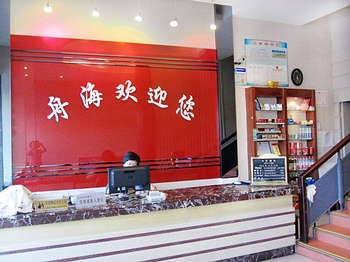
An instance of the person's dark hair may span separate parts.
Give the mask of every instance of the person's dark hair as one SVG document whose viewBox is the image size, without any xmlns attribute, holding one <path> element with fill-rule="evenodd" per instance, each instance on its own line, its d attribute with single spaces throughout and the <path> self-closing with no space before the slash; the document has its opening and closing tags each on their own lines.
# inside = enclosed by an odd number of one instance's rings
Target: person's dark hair
<svg viewBox="0 0 350 262">
<path fill-rule="evenodd" d="M 137 165 L 141 164 L 140 163 L 140 158 L 138 154 L 134 152 L 128 151 L 130 152 L 125 153 L 123 160 L 123 164 L 129 160 L 133 160 L 137 162 Z"/>
</svg>

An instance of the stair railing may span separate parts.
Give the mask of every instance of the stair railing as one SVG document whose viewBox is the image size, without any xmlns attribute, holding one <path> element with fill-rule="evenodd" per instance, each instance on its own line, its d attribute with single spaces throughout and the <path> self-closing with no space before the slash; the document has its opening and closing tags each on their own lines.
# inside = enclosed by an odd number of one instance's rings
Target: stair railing
<svg viewBox="0 0 350 262">
<path fill-rule="evenodd" d="M 305 243 L 309 243 L 309 229 L 313 222 L 310 225 L 309 220 L 309 209 L 307 196 L 306 179 L 308 177 L 312 177 L 316 182 L 318 179 L 318 169 L 327 161 L 337 153 L 337 177 L 338 175 L 337 183 L 339 184 L 336 185 L 338 193 L 337 200 L 343 210 L 344 206 L 344 202 L 343 177 L 343 171 L 341 157 L 341 152 L 342 148 L 346 146 L 350 141 L 350 134 L 345 137 L 338 143 L 313 164 L 313 165 L 300 175 L 298 182 L 301 191 L 299 195 L 299 202 L 300 224 L 300 236 L 299 240 Z M 328 210 L 324 210 L 325 214 Z"/>
</svg>

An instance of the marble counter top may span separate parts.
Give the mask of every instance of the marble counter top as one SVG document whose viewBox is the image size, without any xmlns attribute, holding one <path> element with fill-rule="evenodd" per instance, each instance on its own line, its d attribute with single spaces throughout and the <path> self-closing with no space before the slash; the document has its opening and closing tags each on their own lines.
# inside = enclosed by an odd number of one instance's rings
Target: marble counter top
<svg viewBox="0 0 350 262">
<path fill-rule="evenodd" d="M 137 199 L 126 201 L 122 201 L 118 200 L 113 197 L 107 197 L 107 205 L 98 207 L 82 209 L 76 209 L 74 205 L 68 207 L 68 209 L 60 210 L 35 212 L 0 218 L 0 228 L 7 228 L 38 225 L 74 221 L 101 218 L 105 217 L 118 216 L 167 210 L 187 208 L 239 201 L 251 200 L 255 199 L 297 194 L 299 189 L 291 186 L 265 187 L 256 187 L 243 185 L 237 186 L 228 184 L 224 185 L 217 185 L 194 187 L 161 191 L 167 194 L 167 200 L 156 203 L 150 203 L 143 199 Z"/>
</svg>

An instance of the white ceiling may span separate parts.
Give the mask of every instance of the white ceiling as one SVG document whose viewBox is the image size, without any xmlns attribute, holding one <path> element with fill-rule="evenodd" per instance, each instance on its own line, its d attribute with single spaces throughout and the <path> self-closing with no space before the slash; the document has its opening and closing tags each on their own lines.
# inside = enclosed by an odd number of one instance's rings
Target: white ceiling
<svg viewBox="0 0 350 262">
<path fill-rule="evenodd" d="M 306 24 L 350 5 L 350 0 L 192 0 L 195 1 L 216 4 L 232 6 L 234 16 L 242 18 L 281 23 L 299 26 Z M 9 46 L 9 35 L 10 31 L 9 27 L 9 4 L 10 0 L 0 0 L 0 46 Z"/>
<path fill-rule="evenodd" d="M 232 6 L 233 10 L 233 14 L 235 17 L 280 23 L 301 26 L 341 9 L 349 5 L 350 5 L 350 0 L 192 0 L 195 1 Z"/>
</svg>

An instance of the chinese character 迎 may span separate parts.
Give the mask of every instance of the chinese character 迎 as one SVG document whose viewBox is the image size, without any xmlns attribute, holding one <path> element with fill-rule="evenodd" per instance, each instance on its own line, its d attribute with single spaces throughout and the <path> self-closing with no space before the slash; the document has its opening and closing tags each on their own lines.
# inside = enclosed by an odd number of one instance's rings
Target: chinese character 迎
<svg viewBox="0 0 350 262">
<path fill-rule="evenodd" d="M 167 93 L 164 89 L 163 91 L 159 85 L 158 88 L 155 89 L 149 88 L 148 94 L 150 98 L 148 101 L 148 103 L 151 103 L 156 105 L 161 108 L 166 108 L 169 106 L 161 103 L 166 99 L 167 95 Z"/>
<path fill-rule="evenodd" d="M 46 118 L 51 119 L 54 115 L 57 123 L 59 119 L 57 115 L 62 114 L 62 118 L 68 119 L 68 115 L 65 110 L 64 107 L 70 104 L 67 102 L 61 103 L 61 102 L 60 98 L 51 96 L 49 98 L 50 100 L 48 104 L 51 108 L 52 109 L 52 113 Z"/>
<path fill-rule="evenodd" d="M 188 98 L 183 94 L 182 98 L 179 101 L 180 106 L 179 107 L 176 111 L 176 115 L 177 114 L 180 112 L 182 117 L 186 120 L 191 121 L 191 118 L 193 118 L 195 113 L 189 112 L 193 110 L 193 106 L 196 104 L 192 101 L 193 98 L 190 94 L 190 98 L 186 101 L 184 101 Z"/>
<path fill-rule="evenodd" d="M 87 109 L 93 102 L 98 108 L 100 105 L 100 101 L 104 99 L 100 96 L 102 96 L 102 93 L 100 93 L 96 90 L 93 90 L 95 86 L 95 85 L 88 82 L 86 86 L 87 87 L 81 86 L 82 90 L 80 94 L 81 97 L 84 105 Z"/>
<path fill-rule="evenodd" d="M 125 86 L 124 84 L 120 84 L 115 88 L 117 89 L 116 93 L 119 94 L 115 97 L 118 99 L 119 99 L 122 97 L 123 97 L 122 100 L 124 101 L 128 99 L 129 98 L 131 98 L 133 101 L 138 102 L 137 98 L 131 95 L 132 93 L 136 91 L 136 87 L 132 85 L 131 81 L 129 80 L 128 79 L 125 83 Z"/>
</svg>

